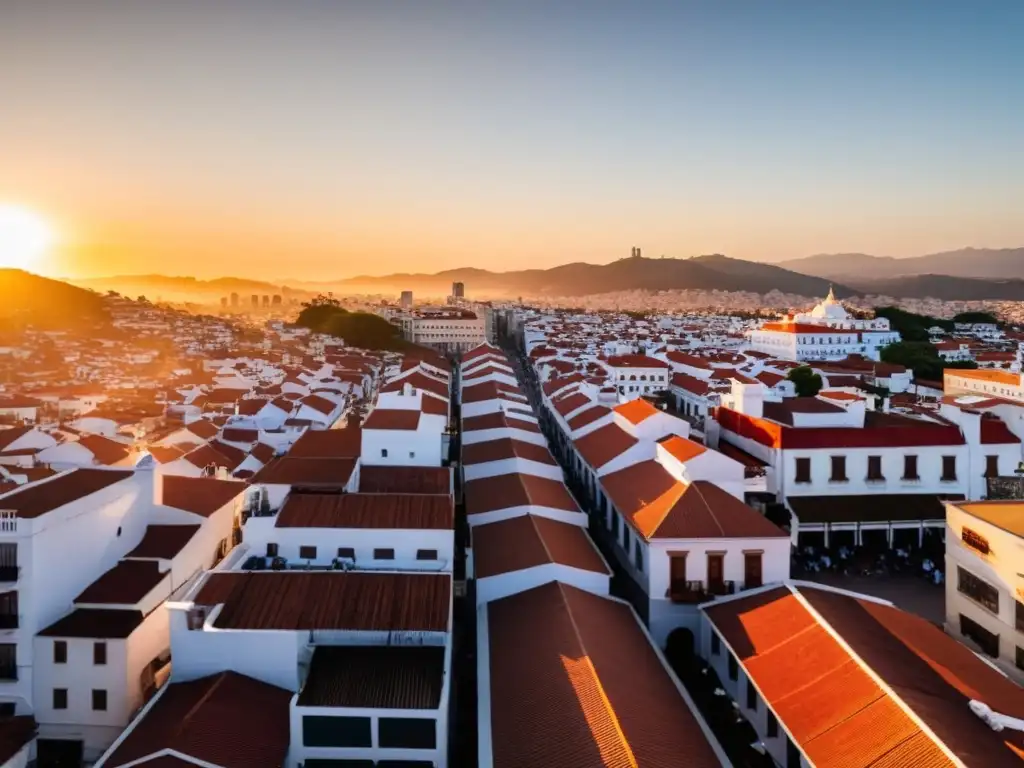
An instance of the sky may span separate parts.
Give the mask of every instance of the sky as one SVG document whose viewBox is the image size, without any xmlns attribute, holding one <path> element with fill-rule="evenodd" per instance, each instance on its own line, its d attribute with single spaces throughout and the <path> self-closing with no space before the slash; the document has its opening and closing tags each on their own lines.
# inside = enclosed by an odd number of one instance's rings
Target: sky
<svg viewBox="0 0 1024 768">
<path fill-rule="evenodd" d="M 547 267 L 572 261 L 606 262 L 627 256 L 635 244 L 647 255 L 688 256 L 712 252 L 771 262 L 829 251 L 909 256 L 962 247 L 1024 246 L 1024 3 L 1020 0 L 794 0 L 548 1 L 237 0 L 0 0 L 0 203 L 28 206 L 53 222 L 61 240 L 36 271 L 69 276 L 153 273 L 311 280 L 470 266 L 494 269 Z"/>
</svg>

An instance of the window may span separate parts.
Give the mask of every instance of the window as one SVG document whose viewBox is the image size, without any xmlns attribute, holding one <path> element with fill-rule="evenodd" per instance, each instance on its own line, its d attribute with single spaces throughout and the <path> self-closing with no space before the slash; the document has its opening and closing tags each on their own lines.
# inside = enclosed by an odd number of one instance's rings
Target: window
<svg viewBox="0 0 1024 768">
<path fill-rule="evenodd" d="M 998 460 L 998 455 L 990 455 L 985 457 L 986 461 L 985 477 L 990 478 L 999 477 Z"/>
<path fill-rule="evenodd" d="M 795 483 L 811 483 L 811 461 L 809 457 L 796 458 L 796 466 Z"/>
<path fill-rule="evenodd" d="M 337 557 L 342 558 L 355 559 L 355 553 L 354 548 L 348 547 L 339 547 L 337 551 Z"/>
<path fill-rule="evenodd" d="M 999 595 L 997 589 L 972 573 L 958 566 L 958 591 L 967 596 L 990 611 L 997 614 L 999 610 Z"/>
<path fill-rule="evenodd" d="M 798 747 L 793 742 L 793 741 L 787 738 L 787 749 L 786 768 L 801 768 L 802 764 L 801 753 Z"/>
<path fill-rule="evenodd" d="M 65 641 L 59 640 L 54 642 L 53 649 L 53 664 L 67 664 L 67 642 Z"/>
<path fill-rule="evenodd" d="M 68 693 L 67 689 L 59 688 L 54 688 L 52 694 L 52 704 L 54 710 L 66 710 L 68 705 Z"/>
<path fill-rule="evenodd" d="M 721 654 L 721 641 L 720 637 L 716 631 L 712 630 L 711 637 L 711 654 L 716 656 Z"/>
<path fill-rule="evenodd" d="M 619 539 L 620 527 L 619 518 L 617 513 L 613 512 L 612 515 L 612 529 L 613 537 L 617 542 Z"/>
<path fill-rule="evenodd" d="M 106 711 L 107 707 L 107 691 L 100 689 L 92 689 L 92 709 L 95 711 Z"/>
<path fill-rule="evenodd" d="M 438 560 L 438 551 L 433 549 L 418 549 L 416 553 L 416 559 L 422 561 L 434 561 Z"/>
<path fill-rule="evenodd" d="M 941 481 L 948 482 L 956 481 L 956 456 L 942 456 L 942 470 Z"/>
<path fill-rule="evenodd" d="M 1015 600 L 1015 619 L 1016 629 L 1021 632 L 1024 632 L 1024 603 Z"/>
<path fill-rule="evenodd" d="M 308 545 L 299 547 L 299 555 L 300 559 L 312 560 L 317 558 L 317 547 Z"/>
<path fill-rule="evenodd" d="M 302 731 L 303 745 L 309 747 L 345 747 L 368 748 L 372 747 L 371 728 L 371 721 L 368 717 L 312 716 L 303 716 Z"/>
<path fill-rule="evenodd" d="M 266 547 L 266 557 L 278 557 L 278 545 L 275 543 L 268 543 Z"/>
<path fill-rule="evenodd" d="M 381 449 L 381 457 L 383 458 L 387 458 L 388 456 L 388 450 L 386 449 Z"/>
<path fill-rule="evenodd" d="M 728 676 L 730 680 L 735 681 L 738 679 L 738 666 L 736 658 L 731 653 L 728 658 Z"/>
<path fill-rule="evenodd" d="M 746 685 L 746 705 L 747 709 L 752 710 L 756 712 L 757 708 L 757 693 L 752 681 L 748 677 Z"/>
<path fill-rule="evenodd" d="M 414 451 L 410 451 L 409 453 L 409 457 L 410 459 L 414 459 L 416 455 Z"/>
<path fill-rule="evenodd" d="M 1015 662 L 1018 669 L 1024 670 L 1024 648 L 1016 647 Z"/>
<path fill-rule="evenodd" d="M 884 477 L 882 473 L 882 456 L 868 456 L 868 462 L 867 481 L 883 481 Z"/>
<path fill-rule="evenodd" d="M 393 548 L 378 548 L 373 551 L 374 560 L 393 560 L 395 556 Z"/>
<path fill-rule="evenodd" d="M 904 455 L 904 463 L 903 480 L 919 480 L 918 469 L 918 459 L 917 455 Z"/>
<path fill-rule="evenodd" d="M 773 712 L 769 709 L 766 713 L 766 735 L 770 738 L 776 738 L 778 735 L 778 722 Z"/>
<path fill-rule="evenodd" d="M 378 740 L 380 748 L 432 749 L 436 748 L 436 720 L 429 718 L 404 718 L 382 717 L 378 719 Z"/>
<path fill-rule="evenodd" d="M 846 460 L 845 456 L 831 456 L 831 471 L 830 482 L 847 482 L 846 469 Z"/>
<path fill-rule="evenodd" d="M 643 573 L 643 552 L 641 542 L 639 537 L 635 540 L 634 549 L 634 563 L 637 570 Z"/>
<path fill-rule="evenodd" d="M 0 645 L 0 680 L 18 680 L 17 659 L 17 643 L 4 643 Z"/>
<path fill-rule="evenodd" d="M 988 655 L 993 658 L 998 658 L 999 654 L 999 636 L 985 629 L 980 625 L 962 614 L 960 614 L 960 630 L 962 635 L 971 639 Z"/>
<path fill-rule="evenodd" d="M 107 646 L 106 642 L 95 642 L 93 648 L 93 661 L 94 665 L 107 665 Z"/>
</svg>

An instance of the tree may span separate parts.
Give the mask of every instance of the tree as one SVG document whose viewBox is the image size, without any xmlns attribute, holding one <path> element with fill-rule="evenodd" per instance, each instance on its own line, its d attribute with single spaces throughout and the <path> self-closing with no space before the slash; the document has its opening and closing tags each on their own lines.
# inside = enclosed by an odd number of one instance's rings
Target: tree
<svg viewBox="0 0 1024 768">
<path fill-rule="evenodd" d="M 813 371 L 812 367 L 804 365 L 791 369 L 787 375 L 787 379 L 793 382 L 795 386 L 797 396 L 802 397 L 811 397 L 816 396 L 823 386 L 823 382 L 821 376 Z"/>
<path fill-rule="evenodd" d="M 942 380 L 944 368 L 970 369 L 977 368 L 977 364 L 972 361 L 947 362 L 942 359 L 934 345 L 928 342 L 902 341 L 887 346 L 882 349 L 880 356 L 883 362 L 900 365 L 912 370 L 916 379 L 920 380 L 937 381 Z"/>
<path fill-rule="evenodd" d="M 953 319 L 954 323 L 973 324 L 999 324 L 998 318 L 990 313 L 978 311 L 966 312 L 955 315 Z"/>
</svg>

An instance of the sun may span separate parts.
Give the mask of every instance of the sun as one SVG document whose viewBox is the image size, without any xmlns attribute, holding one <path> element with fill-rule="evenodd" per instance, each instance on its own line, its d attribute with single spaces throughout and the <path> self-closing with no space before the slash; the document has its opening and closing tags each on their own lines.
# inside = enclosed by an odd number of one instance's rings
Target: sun
<svg viewBox="0 0 1024 768">
<path fill-rule="evenodd" d="M 0 203 L 0 267 L 26 269 L 32 267 L 49 249 L 56 239 L 53 228 L 42 216 L 23 206 Z"/>
</svg>

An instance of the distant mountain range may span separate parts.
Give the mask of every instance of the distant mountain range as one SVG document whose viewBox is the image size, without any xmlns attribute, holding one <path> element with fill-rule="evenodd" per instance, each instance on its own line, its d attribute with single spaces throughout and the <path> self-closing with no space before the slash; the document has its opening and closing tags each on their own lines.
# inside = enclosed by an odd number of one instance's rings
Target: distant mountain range
<svg viewBox="0 0 1024 768">
<path fill-rule="evenodd" d="M 965 248 L 958 250 L 908 258 L 879 257 L 861 253 L 823 254 L 781 262 L 778 266 L 795 271 L 856 285 L 860 282 L 933 275 L 941 275 L 982 280 L 1014 280 L 1024 276 L 1024 248 L 992 249 Z"/>
<path fill-rule="evenodd" d="M 74 286 L 62 281 L 45 278 L 17 269 L 0 269 L 0 320 L 5 325 L 9 323 L 25 323 L 44 328 L 64 328 L 74 325 L 80 326 L 82 322 L 98 321 L 107 317 L 101 295 L 89 290 Z"/>
<path fill-rule="evenodd" d="M 232 277 L 224 277 L 206 280 L 188 277 L 151 274 L 147 275 L 122 275 L 68 280 L 73 284 L 99 291 L 115 291 L 132 298 L 142 295 L 151 300 L 161 299 L 175 301 L 184 301 L 200 299 L 211 301 L 237 292 L 245 302 L 252 295 L 296 294 L 307 295 L 306 291 L 264 281 Z"/>
<path fill-rule="evenodd" d="M 475 268 L 449 270 L 432 274 L 396 274 L 378 277 L 362 276 L 339 281 L 334 285 L 365 290 L 375 288 L 383 292 L 405 289 L 447 293 L 453 281 L 465 282 L 468 292 L 500 291 L 513 294 L 567 296 L 579 296 L 629 290 L 658 290 L 679 289 L 766 292 L 773 290 L 807 296 L 825 296 L 831 284 L 828 280 L 795 272 L 776 265 L 745 261 L 716 254 L 685 259 L 632 257 L 601 265 L 576 262 L 548 269 L 495 272 Z M 838 282 L 834 287 L 838 297 L 854 295 L 858 292 Z"/>
</svg>

